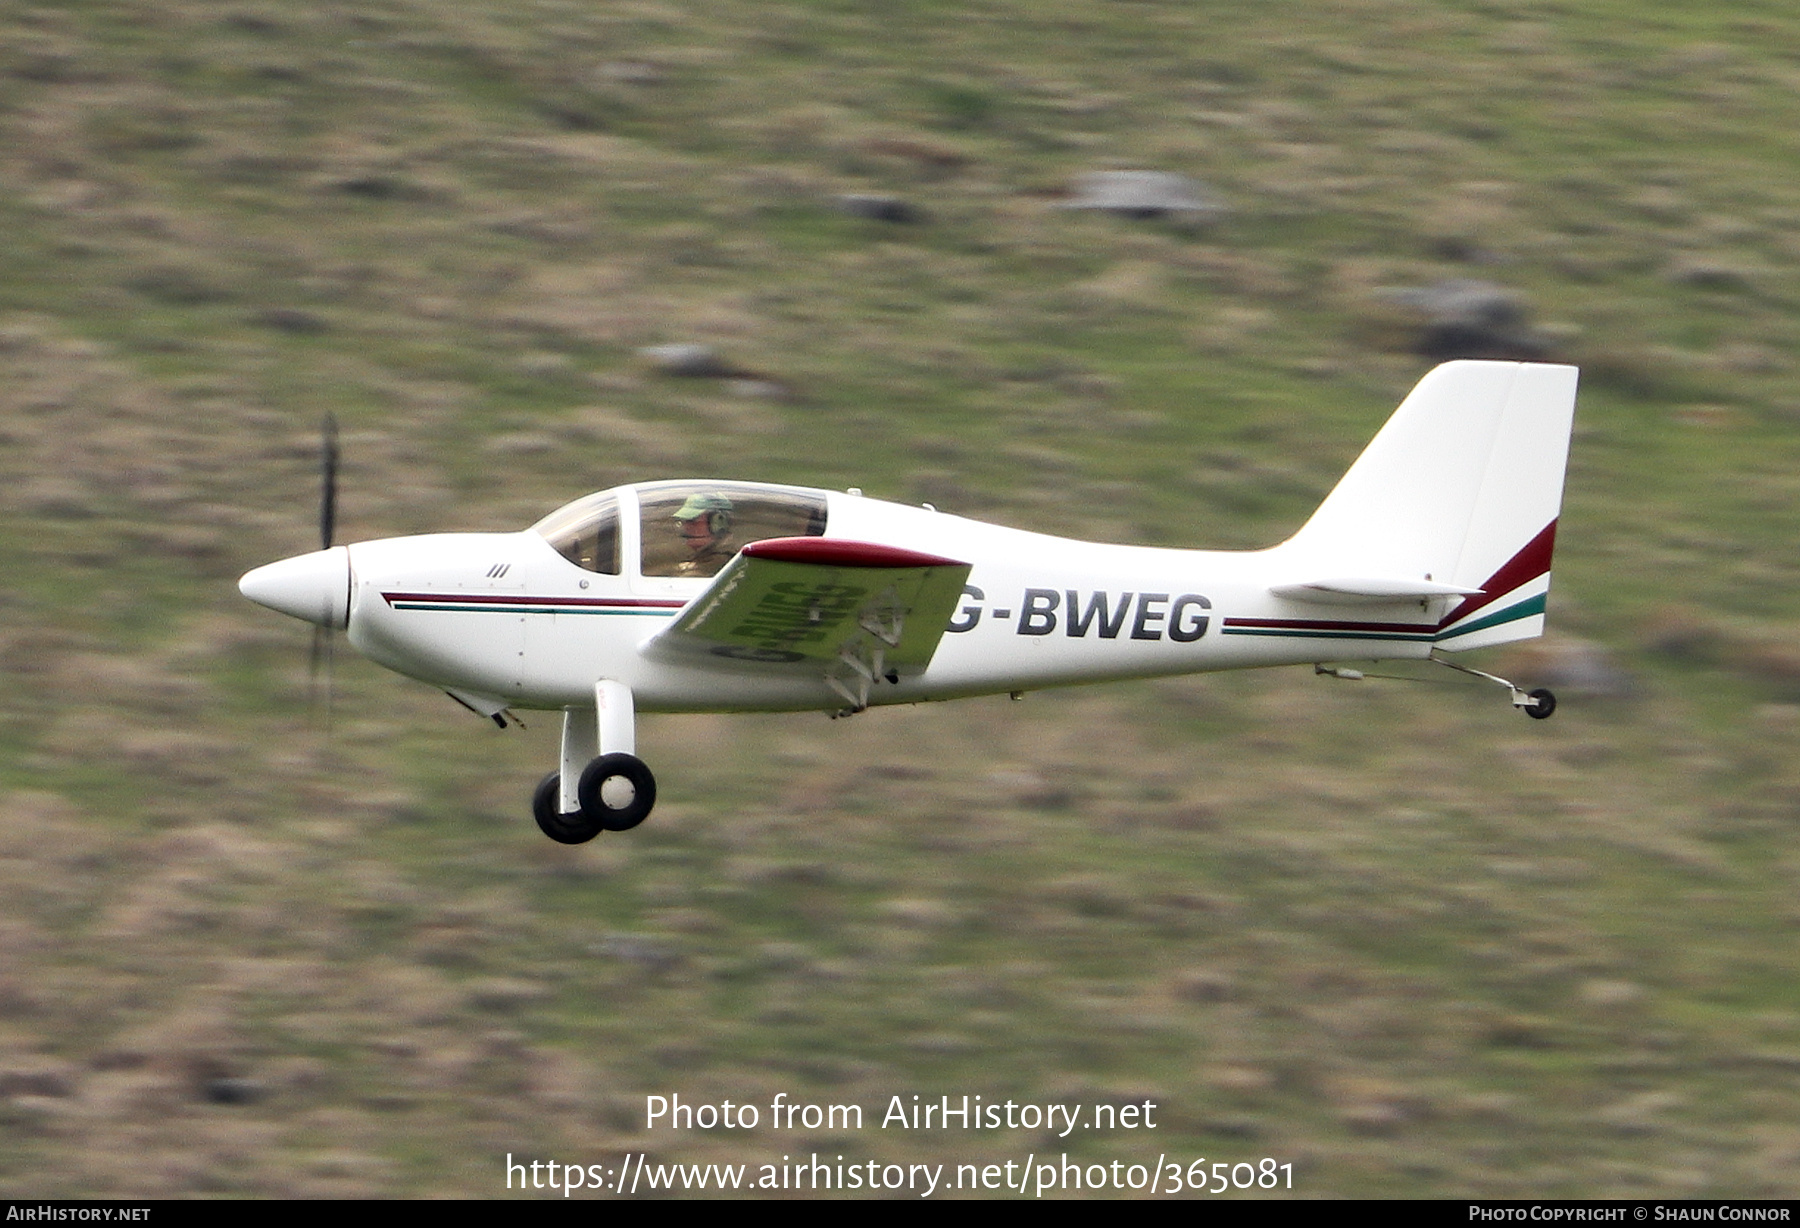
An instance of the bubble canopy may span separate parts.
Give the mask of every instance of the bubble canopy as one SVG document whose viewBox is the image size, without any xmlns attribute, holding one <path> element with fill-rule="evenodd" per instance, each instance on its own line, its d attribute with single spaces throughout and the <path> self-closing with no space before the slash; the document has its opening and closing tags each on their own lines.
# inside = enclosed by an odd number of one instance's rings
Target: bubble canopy
<svg viewBox="0 0 1800 1228">
<path fill-rule="evenodd" d="M 822 536 L 826 530 L 827 502 L 822 492 L 730 482 L 681 481 L 607 490 L 576 500 L 545 517 L 532 527 L 568 560 L 587 571 L 618 576 L 624 568 L 625 542 L 621 527 L 628 499 L 636 502 L 638 513 L 638 574 L 651 577 L 706 577 L 715 574 L 742 546 L 774 538 Z"/>
</svg>

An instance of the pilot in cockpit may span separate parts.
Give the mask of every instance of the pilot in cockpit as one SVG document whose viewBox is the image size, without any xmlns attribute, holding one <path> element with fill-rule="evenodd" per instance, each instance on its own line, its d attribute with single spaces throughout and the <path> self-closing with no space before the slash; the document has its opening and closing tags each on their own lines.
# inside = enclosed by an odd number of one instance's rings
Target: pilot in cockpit
<svg viewBox="0 0 1800 1228">
<path fill-rule="evenodd" d="M 688 497 L 673 516 L 690 557 L 677 564 L 677 574 L 684 576 L 711 577 L 716 574 L 735 553 L 735 548 L 727 544 L 731 534 L 733 506 L 729 499 L 720 494 L 695 494 Z"/>
</svg>

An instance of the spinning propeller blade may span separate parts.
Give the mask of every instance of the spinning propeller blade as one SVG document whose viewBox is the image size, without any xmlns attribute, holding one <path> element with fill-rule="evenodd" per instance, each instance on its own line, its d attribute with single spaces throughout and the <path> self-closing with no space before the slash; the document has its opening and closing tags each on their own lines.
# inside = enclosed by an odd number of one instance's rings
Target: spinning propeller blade
<svg viewBox="0 0 1800 1228">
<path fill-rule="evenodd" d="M 334 544 L 337 495 L 337 476 L 339 455 L 337 423 L 333 414 L 327 413 L 323 421 L 321 447 L 321 482 L 320 529 L 321 549 L 330 550 Z"/>
<path fill-rule="evenodd" d="M 320 458 L 321 477 L 319 523 L 321 550 L 329 550 L 334 546 L 339 458 L 338 429 L 334 414 L 327 412 L 322 423 Z M 335 635 L 322 618 L 314 629 L 309 657 L 309 702 L 316 707 L 318 702 L 318 678 L 322 663 L 325 677 L 324 698 L 325 724 L 329 732 L 334 686 Z"/>
</svg>

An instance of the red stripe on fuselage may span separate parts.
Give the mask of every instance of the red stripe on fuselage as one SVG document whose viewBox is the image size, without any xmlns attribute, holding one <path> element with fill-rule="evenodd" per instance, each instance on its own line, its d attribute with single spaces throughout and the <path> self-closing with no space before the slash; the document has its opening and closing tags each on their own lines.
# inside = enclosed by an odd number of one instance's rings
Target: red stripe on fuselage
<svg viewBox="0 0 1800 1228">
<path fill-rule="evenodd" d="M 549 597 L 502 594 L 470 593 L 384 593 L 383 597 L 390 606 L 399 601 L 495 605 L 499 606 L 520 605 L 558 605 L 597 608 L 629 608 L 680 609 L 688 603 L 683 600 L 620 598 Z"/>
</svg>

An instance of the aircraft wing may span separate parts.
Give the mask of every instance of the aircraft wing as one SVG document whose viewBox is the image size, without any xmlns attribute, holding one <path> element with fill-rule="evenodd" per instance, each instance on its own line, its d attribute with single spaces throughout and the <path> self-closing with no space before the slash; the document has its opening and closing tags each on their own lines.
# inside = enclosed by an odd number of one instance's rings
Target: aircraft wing
<svg viewBox="0 0 1800 1228">
<path fill-rule="evenodd" d="M 683 611 L 645 646 L 646 655 L 685 664 L 818 675 L 858 708 L 866 703 L 868 686 L 891 671 L 921 669 L 929 663 L 961 597 L 971 564 L 886 545 L 812 537 L 768 539 L 747 545 Z"/>
</svg>

